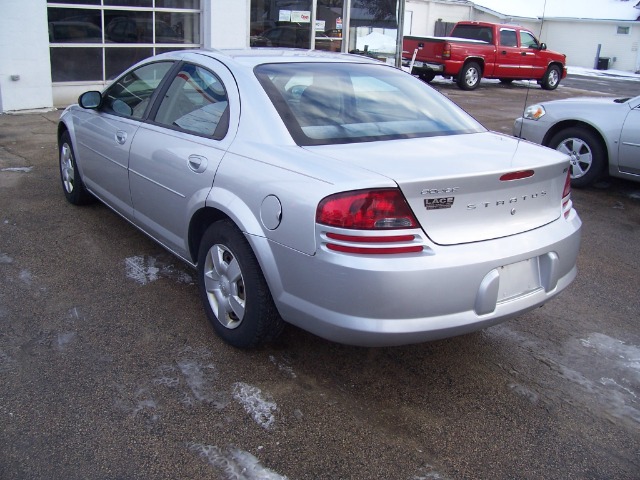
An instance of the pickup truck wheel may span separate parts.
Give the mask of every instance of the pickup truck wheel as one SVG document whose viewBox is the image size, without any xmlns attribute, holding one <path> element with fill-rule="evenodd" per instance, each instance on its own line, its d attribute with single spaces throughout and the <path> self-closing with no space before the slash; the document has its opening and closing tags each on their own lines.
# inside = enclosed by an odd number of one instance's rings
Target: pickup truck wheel
<svg viewBox="0 0 640 480">
<path fill-rule="evenodd" d="M 475 62 L 469 62 L 463 66 L 458 75 L 457 79 L 457 83 L 459 87 L 463 90 L 474 90 L 479 86 L 482 73 L 480 66 Z"/>
<path fill-rule="evenodd" d="M 422 73 L 420 74 L 419 75 L 419 79 L 425 82 L 425 83 L 429 83 L 435 78 L 435 74 L 433 73 Z"/>
<path fill-rule="evenodd" d="M 551 65 L 547 70 L 541 82 L 541 87 L 546 90 L 553 90 L 557 88 L 560 82 L 560 78 L 561 76 L 559 67 L 555 65 Z"/>
<path fill-rule="evenodd" d="M 593 133 L 585 128 L 577 127 L 571 127 L 562 130 L 553 136 L 549 142 L 548 146 L 568 155 L 570 157 L 571 181 L 572 186 L 578 188 L 589 186 L 599 179 L 603 173 L 607 162 L 606 157 L 606 150 L 601 140 Z"/>
<path fill-rule="evenodd" d="M 249 244 L 243 234 L 231 221 L 222 220 L 212 224 L 205 233 L 200 244 L 197 267 L 200 293 L 207 316 L 217 334 L 228 343 L 238 348 L 251 348 L 275 339 L 283 331 L 284 324 L 276 308 L 258 262 Z"/>
</svg>

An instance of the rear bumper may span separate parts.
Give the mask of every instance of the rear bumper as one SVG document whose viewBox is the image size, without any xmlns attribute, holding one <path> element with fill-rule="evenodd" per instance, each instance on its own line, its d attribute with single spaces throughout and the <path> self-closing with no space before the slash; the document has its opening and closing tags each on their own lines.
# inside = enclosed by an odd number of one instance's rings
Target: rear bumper
<svg viewBox="0 0 640 480">
<path fill-rule="evenodd" d="M 568 220 L 563 218 L 530 232 L 490 241 L 443 247 L 431 244 L 421 255 L 402 255 L 362 256 L 341 254 L 320 247 L 315 255 L 309 256 L 264 240 L 262 247 L 269 248 L 279 269 L 277 278 L 267 276 L 276 304 L 284 320 L 327 339 L 341 343 L 365 346 L 389 346 L 424 342 L 471 332 L 503 321 L 542 305 L 566 288 L 576 276 L 576 262 L 580 241 L 581 220 L 573 210 Z M 538 284 L 519 293 L 501 296 L 508 283 L 504 267 L 520 262 L 535 264 L 539 274 Z"/>
<path fill-rule="evenodd" d="M 416 60 L 413 66 L 414 70 L 419 71 L 431 72 L 436 74 L 440 74 L 444 72 L 444 66 L 445 65 L 431 62 L 425 62 Z M 409 67 L 412 59 L 403 58 L 402 63 L 403 67 Z"/>
</svg>

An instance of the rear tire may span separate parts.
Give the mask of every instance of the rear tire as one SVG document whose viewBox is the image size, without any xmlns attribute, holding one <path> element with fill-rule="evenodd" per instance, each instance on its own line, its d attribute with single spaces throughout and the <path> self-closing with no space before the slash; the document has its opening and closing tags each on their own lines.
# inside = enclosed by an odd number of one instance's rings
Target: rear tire
<svg viewBox="0 0 640 480">
<path fill-rule="evenodd" d="M 424 81 L 425 83 L 429 83 L 434 80 L 434 79 L 436 75 L 433 73 L 420 73 L 418 76 L 420 80 Z"/>
<path fill-rule="evenodd" d="M 61 136 L 59 142 L 59 171 L 64 194 L 67 200 L 74 205 L 81 205 L 91 203 L 95 198 L 86 190 L 76 163 L 75 155 L 71 140 L 69 133 L 66 130 Z"/>
<path fill-rule="evenodd" d="M 605 148 L 601 140 L 592 132 L 584 128 L 578 127 L 571 127 L 560 131 L 551 138 L 548 146 L 557 150 L 570 156 L 571 160 L 571 184 L 573 187 L 580 188 L 589 186 L 596 182 L 602 176 L 607 163 L 607 157 Z"/>
<path fill-rule="evenodd" d="M 479 86 L 482 75 L 482 71 L 478 63 L 474 62 L 469 62 L 463 66 L 458 75 L 457 80 L 457 84 L 460 89 L 469 91 L 475 89 Z"/>
<path fill-rule="evenodd" d="M 551 65 L 547 70 L 545 74 L 540 83 L 541 87 L 546 90 L 555 90 L 558 86 L 560 82 L 561 76 L 560 68 L 555 65 Z"/>
<path fill-rule="evenodd" d="M 217 334 L 226 342 L 233 346 L 241 348 L 251 348 L 273 340 L 283 331 L 284 324 L 276 308 L 258 262 L 247 240 L 231 220 L 222 220 L 212 224 L 205 233 L 202 239 L 199 251 L 197 268 L 200 294 L 207 316 Z"/>
</svg>

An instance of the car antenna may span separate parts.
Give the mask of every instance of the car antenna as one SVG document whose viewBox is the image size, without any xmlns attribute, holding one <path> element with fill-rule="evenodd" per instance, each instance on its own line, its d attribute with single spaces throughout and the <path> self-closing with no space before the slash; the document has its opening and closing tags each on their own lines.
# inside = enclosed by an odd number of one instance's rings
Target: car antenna
<svg viewBox="0 0 640 480">
<path fill-rule="evenodd" d="M 543 6 L 543 10 L 541 19 L 540 28 L 538 39 L 540 39 L 542 35 L 543 26 L 546 12 L 546 6 L 547 0 L 544 0 Z M 527 88 L 525 97 L 525 101 L 523 107 L 523 112 L 522 116 L 524 117 L 528 102 L 529 93 L 531 86 L 530 80 L 527 84 Z M 518 133 L 518 138 L 521 139 L 523 125 L 522 121 L 520 125 L 520 130 Z"/>
</svg>

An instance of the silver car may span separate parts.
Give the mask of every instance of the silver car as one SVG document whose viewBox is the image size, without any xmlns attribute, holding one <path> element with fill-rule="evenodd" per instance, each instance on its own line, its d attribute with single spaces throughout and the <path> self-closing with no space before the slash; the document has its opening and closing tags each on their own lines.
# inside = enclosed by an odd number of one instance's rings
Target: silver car
<svg viewBox="0 0 640 480">
<path fill-rule="evenodd" d="M 230 51 L 186 51 L 163 54 L 133 66 L 103 92 L 87 92 L 62 113 L 58 129 L 60 170 L 64 194 L 72 204 L 83 204 L 95 197 L 197 270 L 201 300 L 215 331 L 229 344 L 248 348 L 277 337 L 286 321 L 335 342 L 371 346 L 408 344 L 456 335 L 486 327 L 539 306 L 561 292 L 575 279 L 581 224 L 570 199 L 569 162 L 565 155 L 488 131 L 442 95 L 407 73 L 376 61 L 351 55 L 291 50 L 261 49 Z"/>
<path fill-rule="evenodd" d="M 591 185 L 606 174 L 640 182 L 640 97 L 619 99 L 607 98 L 575 98 L 546 102 L 529 106 L 525 111 L 523 116 L 515 121 L 513 131 L 515 136 L 556 149 L 570 156 L 572 185 L 576 187 L 585 187 Z"/>
</svg>

